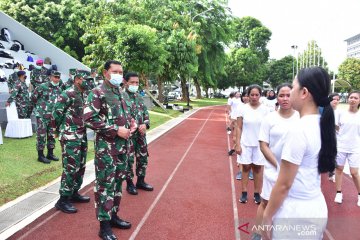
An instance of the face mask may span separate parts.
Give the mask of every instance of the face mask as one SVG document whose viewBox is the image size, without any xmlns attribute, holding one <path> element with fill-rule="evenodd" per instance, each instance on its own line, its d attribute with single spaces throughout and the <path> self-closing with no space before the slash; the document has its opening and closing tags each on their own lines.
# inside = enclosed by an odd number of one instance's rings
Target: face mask
<svg viewBox="0 0 360 240">
<path fill-rule="evenodd" d="M 15 74 L 16 73 L 20 70 L 16 68 L 14 70 Z"/>
<path fill-rule="evenodd" d="M 58 86 L 59 85 L 59 81 L 58 83 L 55 83 L 51 81 L 51 84 L 54 86 Z"/>
<path fill-rule="evenodd" d="M 133 93 L 136 93 L 137 91 L 139 86 L 129 85 L 128 90 Z"/>
<path fill-rule="evenodd" d="M 115 86 L 118 87 L 119 87 L 123 80 L 123 75 L 119 74 L 110 74 L 110 83 Z"/>
<path fill-rule="evenodd" d="M 35 68 L 39 70 L 42 69 L 42 66 L 36 65 Z"/>
</svg>

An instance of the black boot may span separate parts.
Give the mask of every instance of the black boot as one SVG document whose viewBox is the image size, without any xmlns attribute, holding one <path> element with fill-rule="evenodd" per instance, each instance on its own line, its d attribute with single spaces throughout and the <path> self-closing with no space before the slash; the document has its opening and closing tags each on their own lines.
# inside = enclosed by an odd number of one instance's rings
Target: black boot
<svg viewBox="0 0 360 240">
<path fill-rule="evenodd" d="M 103 240 L 117 240 L 117 238 L 113 233 L 111 228 L 110 221 L 100 221 L 100 230 L 98 234 L 99 237 Z"/>
<path fill-rule="evenodd" d="M 153 187 L 145 182 L 144 179 L 146 177 L 142 176 L 138 176 L 136 187 L 139 189 L 141 189 L 147 191 L 153 191 Z"/>
<path fill-rule="evenodd" d="M 81 195 L 77 192 L 79 191 L 75 191 L 71 197 L 70 200 L 73 202 L 82 203 L 86 203 L 90 202 L 90 197 Z"/>
<path fill-rule="evenodd" d="M 65 213 L 76 213 L 77 211 L 77 209 L 70 203 L 69 198 L 70 197 L 62 196 L 60 198 L 55 205 L 55 207 L 59 210 L 60 210 Z"/>
<path fill-rule="evenodd" d="M 112 227 L 115 227 L 121 229 L 130 229 L 131 227 L 131 223 L 126 221 L 119 218 L 116 213 L 113 213 L 112 216 L 110 223 Z"/>
<path fill-rule="evenodd" d="M 47 159 L 55 161 L 59 161 L 59 158 L 54 155 L 53 153 L 53 149 L 48 149 Z"/>
<path fill-rule="evenodd" d="M 43 150 L 38 150 L 38 161 L 41 162 L 48 164 L 51 162 L 51 161 L 44 156 Z"/>
<path fill-rule="evenodd" d="M 126 180 L 127 184 L 127 188 L 126 189 L 129 194 L 133 195 L 137 195 L 138 193 L 136 188 L 132 180 L 132 178 L 131 180 L 130 178 Z"/>
</svg>

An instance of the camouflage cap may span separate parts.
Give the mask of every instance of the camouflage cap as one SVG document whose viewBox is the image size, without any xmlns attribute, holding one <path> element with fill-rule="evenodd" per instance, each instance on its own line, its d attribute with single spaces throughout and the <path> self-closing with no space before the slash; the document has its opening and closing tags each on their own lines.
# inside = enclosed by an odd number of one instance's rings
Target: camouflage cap
<svg viewBox="0 0 360 240">
<path fill-rule="evenodd" d="M 51 74 L 53 76 L 61 77 L 61 73 L 58 71 L 52 71 Z"/>
</svg>

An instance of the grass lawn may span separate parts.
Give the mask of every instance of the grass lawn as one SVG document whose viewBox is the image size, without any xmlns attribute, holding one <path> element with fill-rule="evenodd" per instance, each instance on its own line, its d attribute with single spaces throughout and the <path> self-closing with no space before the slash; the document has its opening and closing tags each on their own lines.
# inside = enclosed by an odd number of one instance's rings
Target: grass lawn
<svg viewBox="0 0 360 240">
<path fill-rule="evenodd" d="M 172 119 L 177 117 L 182 114 L 180 111 L 173 110 L 169 109 L 168 108 L 166 113 L 163 109 L 162 109 L 159 107 L 154 107 L 149 112 L 150 116 L 151 128 L 150 130 L 155 128 L 160 125 Z"/>
<path fill-rule="evenodd" d="M 221 98 L 223 99 L 217 98 L 204 98 L 202 99 L 190 99 L 190 103 L 188 104 L 194 108 L 209 106 L 220 105 L 224 105 L 227 103 L 227 99 Z M 181 106 L 186 106 L 187 104 L 187 102 L 181 102 L 177 101 L 173 102 L 168 102 L 177 104 Z"/>
</svg>

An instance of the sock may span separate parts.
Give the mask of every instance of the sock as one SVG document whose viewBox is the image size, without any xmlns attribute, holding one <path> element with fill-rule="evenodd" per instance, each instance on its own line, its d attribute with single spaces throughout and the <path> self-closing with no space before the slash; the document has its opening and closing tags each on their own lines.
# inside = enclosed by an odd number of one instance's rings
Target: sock
<svg viewBox="0 0 360 240">
<path fill-rule="evenodd" d="M 337 191 L 337 193 L 342 193 L 342 191 Z M 360 193 L 359 192 L 359 194 L 360 194 Z"/>
</svg>

